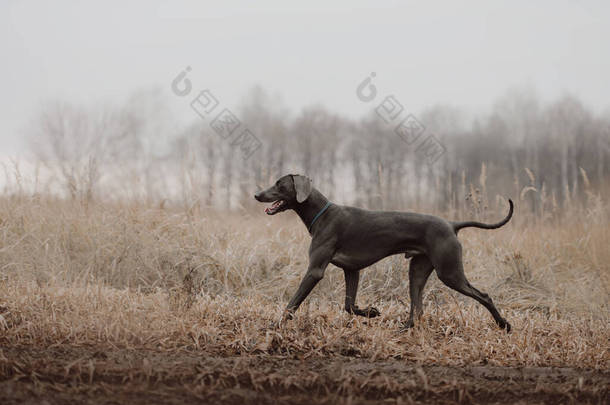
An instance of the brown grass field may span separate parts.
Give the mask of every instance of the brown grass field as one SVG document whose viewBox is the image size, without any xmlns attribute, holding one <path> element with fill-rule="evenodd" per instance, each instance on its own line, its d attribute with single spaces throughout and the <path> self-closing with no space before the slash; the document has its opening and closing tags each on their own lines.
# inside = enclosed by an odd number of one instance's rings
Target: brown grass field
<svg viewBox="0 0 610 405">
<path fill-rule="evenodd" d="M 0 404 L 129 403 L 305 403 L 488 403 L 609 404 L 610 390 L 610 209 L 601 198 L 593 198 L 542 218 L 526 212 L 519 200 L 512 223 L 497 231 L 470 229 L 461 232 L 466 273 L 471 283 L 489 294 L 515 330 L 509 334 L 498 329 L 484 307 L 448 289 L 433 275 L 425 290 L 425 316 L 413 331 L 397 332 L 409 308 L 407 262 L 402 256 L 388 258 L 363 271 L 358 304 L 378 306 L 383 315 L 371 320 L 350 316 L 342 310 L 344 289 L 342 272 L 333 266 L 292 320 L 278 328 L 273 327 L 306 269 L 309 235 L 294 213 L 268 218 L 259 212 L 245 214 L 118 203 L 81 204 L 48 197 L 15 195 L 0 197 Z M 443 214 L 450 219 L 471 219 L 468 209 Z M 486 218 L 503 216 L 506 204 L 498 204 Z"/>
</svg>

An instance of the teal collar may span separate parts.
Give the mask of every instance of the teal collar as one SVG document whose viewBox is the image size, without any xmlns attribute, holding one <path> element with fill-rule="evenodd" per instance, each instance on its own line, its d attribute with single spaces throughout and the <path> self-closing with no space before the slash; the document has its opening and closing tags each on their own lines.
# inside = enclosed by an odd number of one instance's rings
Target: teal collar
<svg viewBox="0 0 610 405">
<path fill-rule="evenodd" d="M 311 232 L 311 229 L 315 223 L 319 218 L 332 204 L 329 200 L 324 207 L 315 215 L 311 223 L 308 228 L 308 231 Z"/>
</svg>

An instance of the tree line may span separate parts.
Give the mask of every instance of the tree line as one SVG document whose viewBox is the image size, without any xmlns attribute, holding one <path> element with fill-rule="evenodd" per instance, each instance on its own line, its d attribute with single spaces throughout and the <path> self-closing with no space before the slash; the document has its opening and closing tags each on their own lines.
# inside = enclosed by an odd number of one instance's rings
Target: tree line
<svg viewBox="0 0 610 405">
<path fill-rule="evenodd" d="M 574 96 L 566 95 L 551 102 L 542 103 L 533 91 L 525 89 L 512 90 L 498 99 L 489 112 L 470 117 L 455 107 L 436 105 L 417 114 L 417 121 L 442 144 L 445 153 L 432 162 L 419 150 L 396 134 L 374 111 L 359 120 L 341 116 L 321 106 L 310 106 L 295 114 L 282 109 L 259 87 L 247 94 L 236 114 L 260 142 L 255 151 L 246 157 L 242 147 L 218 135 L 208 122 L 195 115 L 188 125 L 180 125 L 170 111 L 161 91 L 153 90 L 137 92 L 123 105 L 87 106 L 58 102 L 48 102 L 34 118 L 29 130 L 29 140 L 36 157 L 46 168 L 53 189 L 71 198 L 88 202 L 105 198 L 130 198 L 154 203 L 162 201 L 232 209 L 246 209 L 254 205 L 253 191 L 286 173 L 305 173 L 330 199 L 375 209 L 397 209 L 428 207 L 441 211 L 454 209 L 468 199 L 476 205 L 493 204 L 501 195 L 519 198 L 535 212 L 548 203 L 558 207 L 579 199 L 590 190 L 606 190 L 610 171 L 610 114 L 595 113 Z"/>
</svg>

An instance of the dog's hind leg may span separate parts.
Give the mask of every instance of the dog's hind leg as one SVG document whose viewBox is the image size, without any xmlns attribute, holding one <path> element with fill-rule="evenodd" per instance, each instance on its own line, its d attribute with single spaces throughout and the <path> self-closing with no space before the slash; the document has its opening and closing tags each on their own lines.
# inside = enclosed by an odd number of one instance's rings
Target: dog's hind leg
<svg viewBox="0 0 610 405">
<path fill-rule="evenodd" d="M 510 333 L 511 326 L 500 314 L 489 295 L 473 287 L 466 278 L 464 272 L 461 257 L 461 246 L 458 241 L 454 247 L 445 251 L 445 255 L 436 268 L 437 274 L 440 280 L 449 287 L 459 292 L 476 300 L 487 308 L 500 328 L 505 329 Z"/>
<path fill-rule="evenodd" d="M 404 324 L 402 330 L 413 327 L 414 325 L 415 318 L 419 318 L 423 312 L 422 300 L 423 298 L 423 289 L 433 269 L 433 265 L 425 255 L 420 254 L 415 256 L 411 259 L 409 270 L 409 289 L 411 304 L 410 312 L 408 320 Z"/>
<path fill-rule="evenodd" d="M 380 315 L 380 313 L 375 307 L 369 307 L 362 309 L 358 308 L 355 303 L 359 281 L 359 270 L 350 270 L 344 269 L 346 287 L 345 306 L 345 311 L 351 314 L 372 318 Z"/>
<path fill-rule="evenodd" d="M 465 277 L 461 279 L 456 279 L 454 276 L 446 279 L 440 278 L 444 283 L 451 288 L 459 292 L 476 300 L 487 308 L 500 328 L 505 329 L 509 332 L 511 331 L 511 325 L 500 314 L 489 295 L 480 291 L 471 285 Z"/>
</svg>

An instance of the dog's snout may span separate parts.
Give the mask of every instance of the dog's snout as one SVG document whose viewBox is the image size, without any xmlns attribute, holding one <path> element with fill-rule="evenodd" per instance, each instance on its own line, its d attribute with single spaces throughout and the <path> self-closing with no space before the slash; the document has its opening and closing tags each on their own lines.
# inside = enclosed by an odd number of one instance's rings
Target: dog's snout
<svg viewBox="0 0 610 405">
<path fill-rule="evenodd" d="M 260 191 L 255 193 L 254 197 L 257 201 L 261 201 L 261 199 L 262 191 Z"/>
</svg>

